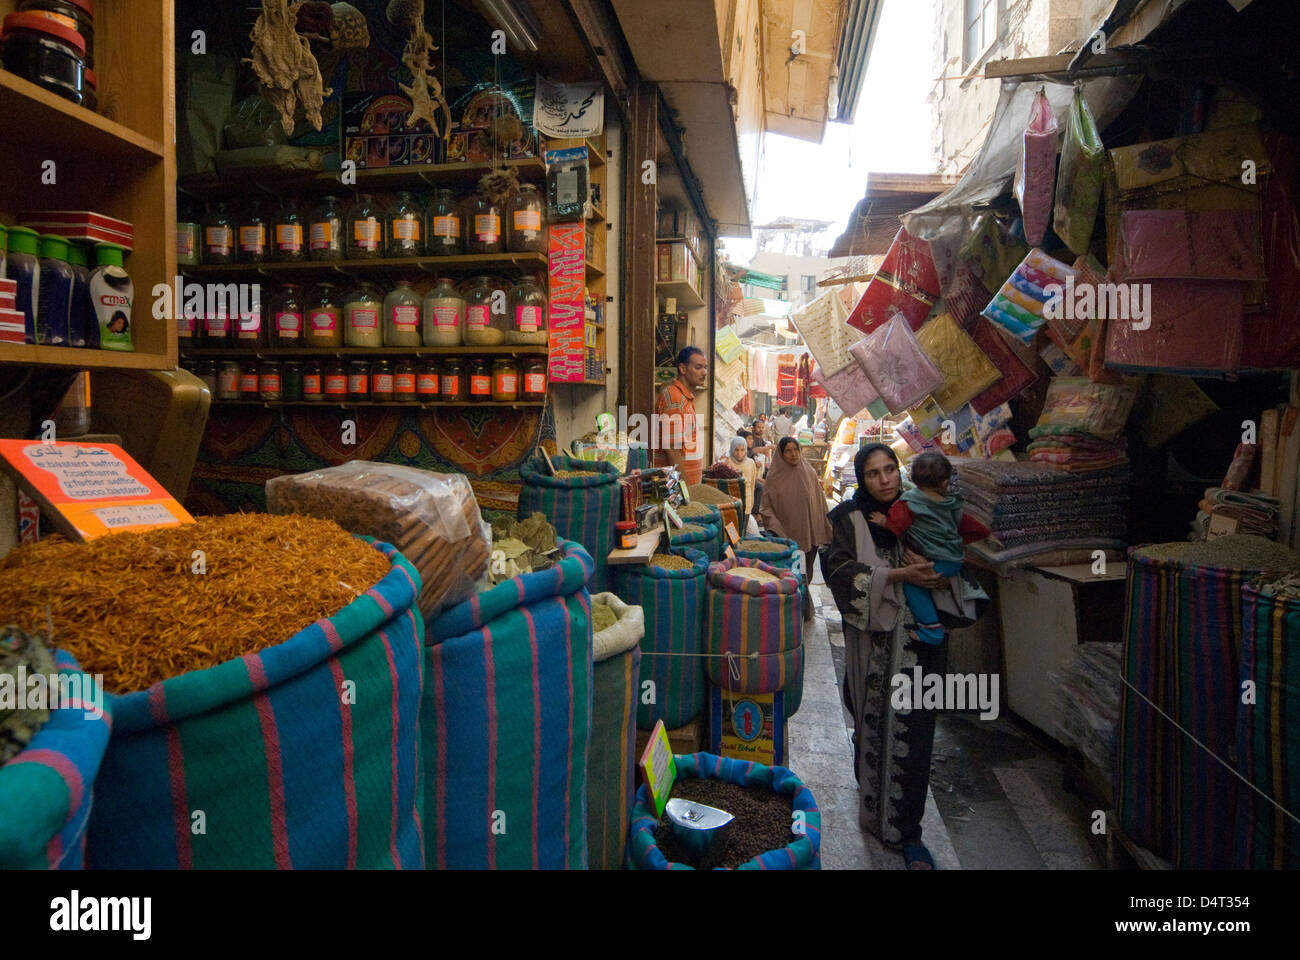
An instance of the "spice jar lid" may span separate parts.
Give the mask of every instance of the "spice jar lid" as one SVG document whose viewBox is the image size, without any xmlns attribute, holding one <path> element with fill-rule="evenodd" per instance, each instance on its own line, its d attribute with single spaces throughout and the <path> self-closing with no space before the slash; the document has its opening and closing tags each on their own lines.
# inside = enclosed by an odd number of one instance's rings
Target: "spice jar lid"
<svg viewBox="0 0 1300 960">
<path fill-rule="evenodd" d="M 3 36 L 7 36 L 11 30 L 24 29 L 46 33 L 64 42 L 75 49 L 80 57 L 85 55 L 85 40 L 77 31 L 37 13 L 25 12 L 17 12 L 6 15 L 3 21 Z"/>
</svg>

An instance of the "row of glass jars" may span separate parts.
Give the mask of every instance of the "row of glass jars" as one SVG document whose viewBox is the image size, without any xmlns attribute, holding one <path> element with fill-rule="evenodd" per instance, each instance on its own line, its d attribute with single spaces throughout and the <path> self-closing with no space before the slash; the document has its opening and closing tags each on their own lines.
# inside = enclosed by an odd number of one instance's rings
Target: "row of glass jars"
<svg viewBox="0 0 1300 960">
<path fill-rule="evenodd" d="M 206 383 L 217 400 L 287 401 L 454 402 L 459 403 L 537 401 L 545 400 L 548 367 L 543 357 L 520 361 L 513 358 L 450 358 L 435 360 L 374 360 L 238 361 L 199 361 L 185 365 Z"/>
<path fill-rule="evenodd" d="M 178 262 L 183 265 L 314 261 L 546 251 L 546 199 L 536 187 L 526 184 L 503 205 L 493 203 L 474 193 L 459 199 L 451 189 L 438 189 L 426 204 L 410 192 L 398 192 L 391 207 L 382 204 L 369 194 L 361 194 L 350 206 L 329 195 L 307 210 L 305 204 L 286 199 L 275 213 L 255 204 L 234 212 L 225 202 L 212 202 L 200 221 L 178 221 Z"/>
<path fill-rule="evenodd" d="M 250 302 L 228 310 L 222 301 L 202 310 L 183 309 L 177 325 L 181 345 L 308 347 L 380 347 L 542 345 L 547 344 L 547 297 L 537 279 L 526 275 L 515 284 L 504 278 L 477 276 L 458 287 L 450 278 L 440 278 L 422 297 L 408 281 L 401 280 L 387 293 L 370 281 L 359 281 L 345 292 L 333 283 L 320 283 L 306 293 L 299 284 L 287 283 L 276 289 L 262 310 L 260 286 L 256 295 L 249 291 Z"/>
</svg>

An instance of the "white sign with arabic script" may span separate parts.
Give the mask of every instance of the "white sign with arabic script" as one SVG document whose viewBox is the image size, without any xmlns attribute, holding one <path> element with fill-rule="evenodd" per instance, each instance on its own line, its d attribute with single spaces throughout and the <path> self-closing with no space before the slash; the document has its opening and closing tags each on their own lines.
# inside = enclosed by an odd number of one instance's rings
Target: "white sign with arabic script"
<svg viewBox="0 0 1300 960">
<path fill-rule="evenodd" d="M 559 83 L 537 76 L 534 111 L 534 125 L 538 131 L 549 137 L 560 139 L 578 139 L 596 136 L 603 132 L 604 109 L 604 89 L 601 83 Z"/>
</svg>

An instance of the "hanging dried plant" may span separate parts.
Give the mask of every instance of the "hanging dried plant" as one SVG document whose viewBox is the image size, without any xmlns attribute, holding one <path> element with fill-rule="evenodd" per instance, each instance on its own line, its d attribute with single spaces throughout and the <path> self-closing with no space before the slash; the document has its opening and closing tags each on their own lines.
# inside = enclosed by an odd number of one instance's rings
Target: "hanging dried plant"
<svg viewBox="0 0 1300 960">
<path fill-rule="evenodd" d="M 412 100 L 412 110 L 407 120 L 407 128 L 411 129 L 419 119 L 424 119 L 436 137 L 445 139 L 450 135 L 451 113 L 432 65 L 432 54 L 438 49 L 424 28 L 422 3 L 417 11 L 410 11 L 409 4 L 397 11 L 398 15 L 409 16 L 412 31 L 403 54 L 403 62 L 412 73 L 412 84 L 398 84 Z M 395 13 L 390 6 L 390 17 Z"/>
<path fill-rule="evenodd" d="M 263 9 L 252 29 L 253 55 L 250 61 L 262 85 L 263 95 L 278 111 L 285 134 L 292 135 L 297 107 L 301 104 L 308 120 L 318 132 L 323 124 L 321 115 L 323 100 L 332 92 L 324 87 L 318 65 L 307 39 L 296 32 L 297 14 L 304 1 L 300 0 L 291 4 L 286 0 L 263 0 Z"/>
<path fill-rule="evenodd" d="M 492 203 L 503 207 L 508 200 L 518 192 L 520 186 L 517 168 L 503 168 L 492 171 L 482 177 L 478 184 L 478 193 L 484 199 Z"/>
</svg>

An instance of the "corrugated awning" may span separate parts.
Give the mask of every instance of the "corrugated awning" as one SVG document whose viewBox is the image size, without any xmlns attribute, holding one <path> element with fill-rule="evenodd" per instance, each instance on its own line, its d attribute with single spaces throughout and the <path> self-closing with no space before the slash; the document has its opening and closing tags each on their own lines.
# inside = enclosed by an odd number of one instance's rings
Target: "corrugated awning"
<svg viewBox="0 0 1300 960">
<path fill-rule="evenodd" d="M 779 290 L 785 286 L 785 278 L 753 270 L 747 270 L 738 275 L 737 282 L 743 285 L 750 285 L 768 289 Z"/>
</svg>

